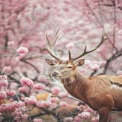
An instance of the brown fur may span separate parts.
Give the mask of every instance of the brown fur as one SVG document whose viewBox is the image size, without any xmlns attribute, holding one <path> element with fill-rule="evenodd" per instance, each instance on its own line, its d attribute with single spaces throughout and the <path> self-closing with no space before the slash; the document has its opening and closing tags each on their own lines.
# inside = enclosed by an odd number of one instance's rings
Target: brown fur
<svg viewBox="0 0 122 122">
<path fill-rule="evenodd" d="M 86 79 L 84 78 L 79 74 L 78 73 L 75 77 L 75 81 L 74 82 L 70 84 L 70 83 L 65 85 L 64 83 L 64 86 L 69 93 L 73 96 L 81 100 L 85 103 L 87 104 L 93 109 L 98 111 L 100 115 L 100 122 L 107 122 L 110 110 L 122 110 L 122 87 L 119 86 L 115 84 L 111 84 L 114 83 L 122 84 L 122 76 L 105 76 L 107 75 L 92 77 Z"/>
</svg>

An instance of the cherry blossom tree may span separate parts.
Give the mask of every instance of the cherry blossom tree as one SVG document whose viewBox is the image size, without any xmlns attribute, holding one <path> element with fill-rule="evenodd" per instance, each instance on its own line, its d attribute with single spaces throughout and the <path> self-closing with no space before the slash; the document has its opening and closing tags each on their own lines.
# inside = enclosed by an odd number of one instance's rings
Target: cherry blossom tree
<svg viewBox="0 0 122 122">
<path fill-rule="evenodd" d="M 83 51 L 86 45 L 88 50 L 92 48 L 97 45 L 104 35 L 106 39 L 100 48 L 93 52 L 82 58 L 86 58 L 84 67 L 81 67 L 80 70 L 83 75 L 90 76 L 103 74 L 112 75 L 122 75 L 122 35 L 122 20 L 121 16 L 122 10 L 122 0 L 75 0 L 77 1 L 69 0 L 1 0 L 0 3 L 0 118 L 2 122 L 44 122 L 52 121 L 55 122 L 75 122 L 88 121 L 97 122 L 99 118 L 98 114 L 83 103 L 79 101 L 71 96 L 59 85 L 55 79 L 50 76 L 50 73 L 53 69 L 48 66 L 45 61 L 45 58 L 50 57 L 46 50 L 46 46 L 47 42 L 46 38 L 46 34 L 48 34 L 50 40 L 53 40 L 55 34 L 59 29 L 58 35 L 59 37 L 57 41 L 55 49 L 55 53 L 59 56 L 65 59 L 67 56 L 68 50 L 70 50 L 73 56 L 78 55 Z M 114 121 L 117 116 L 111 115 L 110 119 Z M 119 119 L 122 113 L 118 113 L 118 117 Z"/>
</svg>

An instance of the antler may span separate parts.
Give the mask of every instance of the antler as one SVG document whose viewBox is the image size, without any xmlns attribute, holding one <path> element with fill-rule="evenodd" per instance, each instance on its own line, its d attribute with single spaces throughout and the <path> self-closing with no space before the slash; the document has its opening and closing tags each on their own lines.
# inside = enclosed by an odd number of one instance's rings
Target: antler
<svg viewBox="0 0 122 122">
<path fill-rule="evenodd" d="M 53 50 L 54 46 L 55 45 L 58 38 L 57 33 L 58 35 L 59 30 L 58 30 L 55 35 L 55 40 L 52 42 L 50 42 L 50 41 L 47 34 L 46 33 L 46 37 L 48 44 L 47 51 L 48 51 L 50 55 L 58 61 L 62 61 L 54 54 Z"/>
<path fill-rule="evenodd" d="M 85 55 L 94 51 L 102 45 L 102 43 L 108 38 L 105 38 L 105 36 L 108 37 L 104 34 L 102 34 L 102 37 L 100 43 L 93 49 L 89 51 L 87 51 L 87 46 L 85 46 L 83 53 L 75 58 L 72 58 L 72 61 L 74 61 L 80 58 Z"/>
<path fill-rule="evenodd" d="M 71 52 L 69 51 L 68 50 L 69 57 L 69 61 L 73 60 L 72 59 L 71 56 Z"/>
</svg>

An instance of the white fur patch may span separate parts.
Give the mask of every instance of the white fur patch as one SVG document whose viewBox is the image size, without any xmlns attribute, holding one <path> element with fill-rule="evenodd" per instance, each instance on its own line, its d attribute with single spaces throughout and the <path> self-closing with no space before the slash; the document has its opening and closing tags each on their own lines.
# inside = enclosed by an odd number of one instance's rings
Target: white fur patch
<svg viewBox="0 0 122 122">
<path fill-rule="evenodd" d="M 112 89 L 122 90 L 122 87 L 117 86 L 119 85 L 113 84 L 109 87 Z"/>
</svg>

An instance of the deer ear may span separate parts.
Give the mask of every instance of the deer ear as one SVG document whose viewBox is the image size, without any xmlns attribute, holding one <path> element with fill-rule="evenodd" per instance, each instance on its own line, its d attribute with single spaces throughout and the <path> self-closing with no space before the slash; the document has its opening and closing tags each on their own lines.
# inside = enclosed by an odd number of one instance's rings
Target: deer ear
<svg viewBox="0 0 122 122">
<path fill-rule="evenodd" d="M 45 59 L 48 64 L 52 66 L 53 66 L 58 62 L 52 59 Z"/>
<path fill-rule="evenodd" d="M 84 64 L 85 60 L 84 59 L 80 59 L 75 62 L 77 66 L 82 66 Z"/>
</svg>

